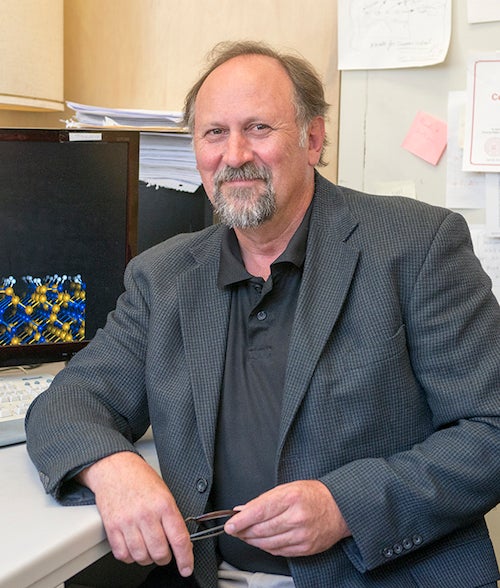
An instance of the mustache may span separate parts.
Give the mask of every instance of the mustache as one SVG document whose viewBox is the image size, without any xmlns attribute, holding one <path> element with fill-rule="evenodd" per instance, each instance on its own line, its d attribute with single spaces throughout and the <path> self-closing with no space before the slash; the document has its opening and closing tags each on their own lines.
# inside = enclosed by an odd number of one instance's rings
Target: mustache
<svg viewBox="0 0 500 588">
<path fill-rule="evenodd" d="M 227 166 L 218 171 L 214 178 L 214 183 L 218 188 L 222 183 L 231 181 L 260 180 L 267 182 L 271 181 L 271 172 L 265 167 L 260 168 L 250 161 L 237 168 Z"/>
</svg>

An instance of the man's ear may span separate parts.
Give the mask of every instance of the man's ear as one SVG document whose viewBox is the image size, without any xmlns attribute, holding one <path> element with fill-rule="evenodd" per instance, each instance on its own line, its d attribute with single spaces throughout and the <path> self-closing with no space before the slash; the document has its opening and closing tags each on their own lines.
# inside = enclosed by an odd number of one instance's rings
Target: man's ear
<svg viewBox="0 0 500 588">
<path fill-rule="evenodd" d="M 316 166 L 320 160 L 325 138 L 325 124 L 324 117 L 319 117 L 314 118 L 309 125 L 308 132 L 308 138 L 309 164 L 312 166 Z"/>
</svg>

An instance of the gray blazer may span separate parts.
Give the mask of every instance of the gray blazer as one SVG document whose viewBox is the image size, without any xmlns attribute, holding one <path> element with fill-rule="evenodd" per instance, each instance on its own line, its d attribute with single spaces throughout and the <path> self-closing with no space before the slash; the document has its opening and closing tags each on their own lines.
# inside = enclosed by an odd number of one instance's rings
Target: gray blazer
<svg viewBox="0 0 500 588">
<path fill-rule="evenodd" d="M 290 345 L 276 465 L 276 484 L 299 479 L 320 479 L 330 489 L 354 535 L 317 556 L 290 559 L 290 567 L 298 588 L 412 587 L 453 588 L 493 585 L 499 573 L 482 515 L 498 503 L 500 494 L 500 310 L 489 280 L 473 254 L 466 222 L 456 213 L 403 198 L 372 196 L 335 186 L 317 175 L 307 252 Z M 72 494 L 62 482 L 67 473 L 118 450 L 130 450 L 151 422 L 163 476 L 186 516 L 207 510 L 213 475 L 214 439 L 225 354 L 230 294 L 217 288 L 220 242 L 225 227 L 214 226 L 197 233 L 175 237 L 134 258 L 126 271 L 126 290 L 105 326 L 35 403 L 27 416 L 27 446 L 47 492 L 72 505 L 93 499 L 84 492 Z M 216 554 L 212 541 L 195 542 L 195 573 L 202 588 L 216 588 Z"/>
</svg>

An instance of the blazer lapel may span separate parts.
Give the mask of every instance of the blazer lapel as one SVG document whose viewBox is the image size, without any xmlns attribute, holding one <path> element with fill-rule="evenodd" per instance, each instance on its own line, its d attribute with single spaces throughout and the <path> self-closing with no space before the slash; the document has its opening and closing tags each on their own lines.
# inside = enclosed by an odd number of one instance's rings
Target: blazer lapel
<svg viewBox="0 0 500 588">
<path fill-rule="evenodd" d="M 221 385 L 223 377 L 230 304 L 230 293 L 219 290 L 217 280 L 219 264 L 220 238 L 213 238 L 210 242 L 203 242 L 203 249 L 191 251 L 197 261 L 196 265 L 178 278 L 178 294 L 183 342 L 192 383 L 194 404 L 199 431 L 208 463 L 213 464 L 214 442 Z"/>
<path fill-rule="evenodd" d="M 343 197 L 338 198 L 317 194 L 311 219 L 302 284 L 296 309 L 293 329 L 290 343 L 280 428 L 280 438 L 278 451 L 281 452 L 287 434 L 307 389 L 318 360 L 336 322 L 353 278 L 360 252 L 346 241 L 357 226 L 357 222 L 343 203 Z"/>
<path fill-rule="evenodd" d="M 291 338 L 280 428 L 280 452 L 283 446 L 286 436 L 306 391 L 318 360 L 337 319 L 350 286 L 359 254 L 347 241 L 350 234 L 355 230 L 357 222 L 350 213 L 339 190 L 336 197 L 322 192 L 320 183 L 312 213 L 304 271 Z M 183 339 L 193 390 L 193 397 L 198 427 L 208 463 L 213 464 L 215 434 L 224 368 L 230 307 L 230 293 L 219 290 L 217 285 L 221 231 L 216 231 L 211 239 L 204 242 L 202 248 L 192 250 L 196 263 L 178 278 L 179 306 Z"/>
</svg>

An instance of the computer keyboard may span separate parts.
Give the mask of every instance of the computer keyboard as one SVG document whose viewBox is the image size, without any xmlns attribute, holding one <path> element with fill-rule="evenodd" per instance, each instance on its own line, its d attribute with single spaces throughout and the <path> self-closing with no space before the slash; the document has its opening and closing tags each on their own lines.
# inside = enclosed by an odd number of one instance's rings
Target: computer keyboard
<svg viewBox="0 0 500 588">
<path fill-rule="evenodd" d="M 49 374 L 42 374 L 34 375 L 20 374 L 18 375 L 0 376 L 0 446 L 10 445 L 26 441 L 24 425 L 24 421 L 27 410 L 33 399 L 46 389 L 48 388 L 54 376 Z"/>
</svg>

